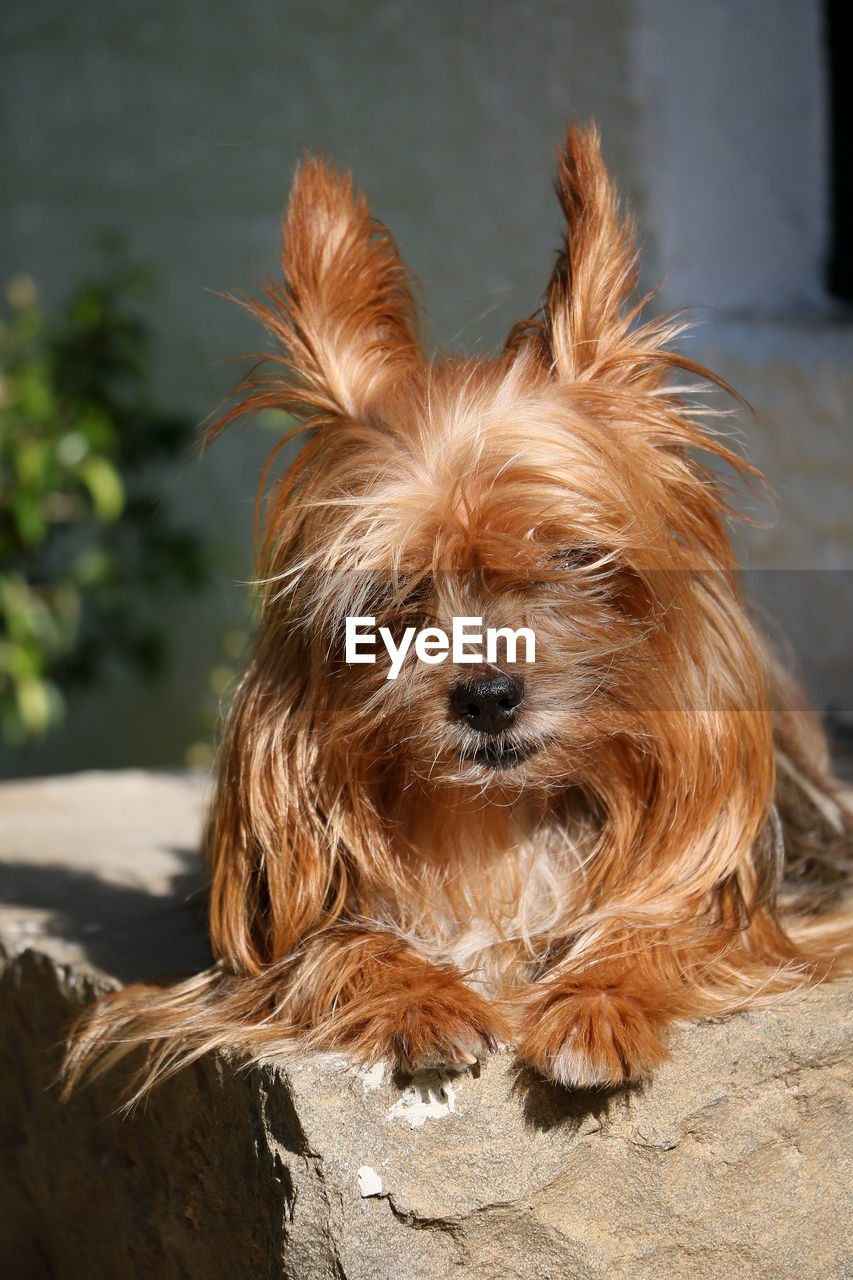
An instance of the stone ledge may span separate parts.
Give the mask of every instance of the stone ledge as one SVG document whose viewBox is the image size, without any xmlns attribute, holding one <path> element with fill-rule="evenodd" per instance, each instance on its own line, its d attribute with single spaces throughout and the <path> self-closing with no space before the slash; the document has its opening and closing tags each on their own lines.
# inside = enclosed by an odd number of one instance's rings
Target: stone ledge
<svg viewBox="0 0 853 1280">
<path fill-rule="evenodd" d="M 853 1177 L 851 1066 L 853 981 L 833 983 L 776 1009 L 683 1026 L 673 1040 L 673 1060 L 642 1090 L 573 1094 L 517 1073 L 508 1054 L 487 1061 L 477 1073 L 430 1073 L 407 1082 L 319 1055 L 245 1071 L 222 1055 L 206 1059 L 160 1088 L 130 1121 L 115 1116 L 120 1081 L 113 1076 L 60 1107 L 50 1080 L 63 1027 L 96 988 L 207 962 L 194 858 L 203 785 L 195 778 L 120 772 L 0 786 L 3 975 L 0 1002 L 0 1256 L 15 1276 L 64 1280 L 201 1277 L 306 1280 L 615 1280 L 733 1280 L 839 1280 L 853 1273 L 850 1188 Z"/>
</svg>

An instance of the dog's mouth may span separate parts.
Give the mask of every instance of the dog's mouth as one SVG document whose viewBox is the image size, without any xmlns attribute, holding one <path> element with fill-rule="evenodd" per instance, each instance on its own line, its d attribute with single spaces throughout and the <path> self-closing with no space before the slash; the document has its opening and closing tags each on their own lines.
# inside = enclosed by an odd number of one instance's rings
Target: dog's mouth
<svg viewBox="0 0 853 1280">
<path fill-rule="evenodd" d="M 510 770 L 522 764 L 538 751 L 538 745 L 531 743 L 488 741 L 464 758 L 482 767 L 494 770 Z"/>
</svg>

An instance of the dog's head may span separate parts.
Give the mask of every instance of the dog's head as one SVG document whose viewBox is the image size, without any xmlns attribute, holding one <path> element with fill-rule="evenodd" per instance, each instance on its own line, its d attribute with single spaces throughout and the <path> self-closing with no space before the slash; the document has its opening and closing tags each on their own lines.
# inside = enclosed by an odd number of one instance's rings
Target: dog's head
<svg viewBox="0 0 853 1280">
<path fill-rule="evenodd" d="M 679 322 L 640 322 L 633 233 L 604 169 L 595 129 L 570 131 L 559 162 L 558 191 L 568 231 L 539 314 L 515 326 L 502 352 L 490 359 L 427 359 L 421 346 L 412 291 L 392 239 L 345 176 L 318 160 L 302 162 L 283 227 L 284 286 L 269 284 L 264 302 L 243 300 L 276 340 L 280 352 L 245 378 L 225 419 L 268 407 L 290 411 L 308 440 L 267 498 L 260 564 L 264 606 L 252 678 L 285 692 L 273 702 L 289 724 L 311 724 L 313 749 L 348 769 L 505 793 L 532 786 L 549 793 L 572 784 L 605 791 L 620 771 L 638 773 L 668 736 L 673 756 L 686 749 L 685 711 L 711 721 L 718 712 L 761 708 L 761 666 L 730 575 L 734 567 L 725 527 L 726 491 L 698 459 L 703 452 L 750 471 L 699 426 L 682 384 L 705 373 L 669 349 Z M 483 640 L 454 649 L 454 620 L 480 619 L 463 626 Z"/>
</svg>

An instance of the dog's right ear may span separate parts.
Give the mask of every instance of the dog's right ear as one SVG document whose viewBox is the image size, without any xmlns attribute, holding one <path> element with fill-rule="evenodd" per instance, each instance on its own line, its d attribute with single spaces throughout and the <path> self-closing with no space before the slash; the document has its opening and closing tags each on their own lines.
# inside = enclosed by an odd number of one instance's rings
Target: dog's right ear
<svg viewBox="0 0 853 1280">
<path fill-rule="evenodd" d="M 264 302 L 241 295 L 236 300 L 258 319 L 275 340 L 280 352 L 263 360 L 236 387 L 233 406 L 216 425 L 215 431 L 245 413 L 274 408 L 310 417 L 358 417 L 368 412 L 382 394 L 423 363 L 416 307 L 405 266 L 386 227 L 371 215 L 363 193 L 353 189 L 351 176 L 320 159 L 305 156 L 297 170 L 283 226 L 282 253 L 284 285 L 272 281 L 263 286 Z"/>
</svg>

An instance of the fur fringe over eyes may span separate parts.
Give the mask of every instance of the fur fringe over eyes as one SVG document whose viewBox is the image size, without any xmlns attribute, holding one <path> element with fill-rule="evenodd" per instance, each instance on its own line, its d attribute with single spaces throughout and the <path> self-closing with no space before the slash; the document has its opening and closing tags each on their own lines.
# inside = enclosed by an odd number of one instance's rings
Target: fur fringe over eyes
<svg viewBox="0 0 853 1280">
<path fill-rule="evenodd" d="M 720 382 L 673 350 L 680 320 L 641 320 L 633 226 L 622 213 L 592 128 L 570 129 L 559 159 L 557 189 L 567 234 L 538 314 L 515 325 L 502 352 L 489 359 L 427 358 L 420 343 L 412 288 L 393 241 L 349 179 L 321 160 L 305 159 L 297 173 L 284 224 L 283 284 L 269 283 L 261 300 L 242 299 L 276 347 L 244 377 L 213 433 L 243 414 L 285 409 L 306 442 L 266 496 L 258 552 L 261 613 L 252 659 L 229 713 L 209 834 L 210 928 L 216 967 L 171 988 L 132 987 L 96 1004 L 74 1028 L 66 1063 L 67 1087 L 141 1048 L 135 1095 L 210 1049 L 228 1045 L 256 1058 L 312 1047 L 405 1066 L 474 1061 L 500 1044 L 514 1045 L 520 1062 L 567 1086 L 614 1085 L 646 1075 L 666 1054 L 666 1030 L 673 1019 L 742 1009 L 829 976 L 851 955 L 844 916 L 826 905 L 847 877 L 850 820 L 828 771 L 825 744 L 801 697 L 768 655 L 742 603 L 727 528 L 733 499 L 718 465 L 750 484 L 758 477 L 710 431 L 697 383 Z M 506 653 L 477 671 L 457 660 L 428 664 L 410 654 L 393 682 L 379 663 L 347 665 L 341 641 L 347 616 L 369 616 L 398 638 L 406 626 L 448 629 L 453 617 L 482 617 L 484 626 L 533 629 L 537 662 L 522 670 Z"/>
</svg>

